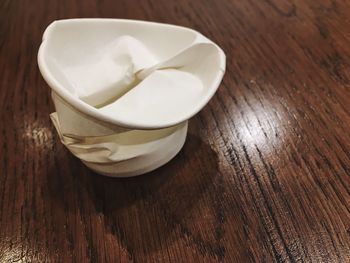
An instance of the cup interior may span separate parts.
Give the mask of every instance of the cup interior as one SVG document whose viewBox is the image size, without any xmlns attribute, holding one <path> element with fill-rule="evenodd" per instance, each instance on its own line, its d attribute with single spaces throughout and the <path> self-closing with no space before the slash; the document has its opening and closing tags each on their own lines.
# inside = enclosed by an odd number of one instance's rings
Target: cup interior
<svg viewBox="0 0 350 263">
<path fill-rule="evenodd" d="M 74 19 L 57 21 L 50 25 L 44 35 L 45 45 L 40 55 L 39 66 L 49 72 L 45 78 L 53 78 L 56 85 L 52 86 L 59 95 L 82 110 L 86 110 L 95 117 L 126 126 L 137 127 L 165 127 L 179 123 L 186 120 L 200 110 L 215 92 L 222 78 L 224 69 L 224 54 L 216 45 L 204 55 L 180 69 L 166 69 L 155 73 L 128 90 L 122 90 L 118 96 L 112 93 L 125 82 L 124 76 L 128 76 L 128 67 L 124 66 L 129 64 L 136 58 L 124 56 L 113 57 L 113 53 L 116 46 L 116 40 L 126 36 L 140 42 L 150 55 L 144 65 L 151 66 L 170 58 L 192 44 L 197 41 L 199 33 L 191 29 L 163 24 L 128 20 L 104 19 Z M 110 92 L 111 99 L 107 100 L 99 93 L 99 89 L 109 96 L 104 90 Z M 91 95 L 85 96 L 89 91 L 90 86 L 98 92 Z M 133 55 L 133 45 L 128 45 L 128 52 Z M 130 78 L 130 83 L 134 80 Z"/>
</svg>

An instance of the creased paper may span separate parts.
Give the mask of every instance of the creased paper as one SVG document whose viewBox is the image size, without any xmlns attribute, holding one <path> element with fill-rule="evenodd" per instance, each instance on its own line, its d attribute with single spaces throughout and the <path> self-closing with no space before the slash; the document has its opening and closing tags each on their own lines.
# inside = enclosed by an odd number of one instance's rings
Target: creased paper
<svg viewBox="0 0 350 263">
<path fill-rule="evenodd" d="M 75 155 L 91 168 L 105 174 L 115 176 L 127 176 L 140 174 L 158 167 L 171 159 L 181 148 L 186 138 L 187 120 L 200 110 L 214 94 L 223 76 L 225 68 L 225 55 L 217 45 L 194 30 L 169 25 L 139 21 L 111 19 L 73 19 L 57 21 L 51 24 L 45 32 L 38 56 L 39 67 L 43 76 L 51 87 L 56 110 L 51 116 L 62 143 Z"/>
</svg>

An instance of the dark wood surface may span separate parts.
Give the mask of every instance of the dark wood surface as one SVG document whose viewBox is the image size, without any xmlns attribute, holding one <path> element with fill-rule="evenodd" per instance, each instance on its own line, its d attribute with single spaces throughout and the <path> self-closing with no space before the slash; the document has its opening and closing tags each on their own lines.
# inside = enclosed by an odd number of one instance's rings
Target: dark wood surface
<svg viewBox="0 0 350 263">
<path fill-rule="evenodd" d="M 145 1 L 74 0 L 48 1 L 1 0 L 0 5 L 0 262 L 318 262 L 350 262 L 350 2 L 345 0 L 295 0 Z M 52 20 L 72 17 L 102 17 L 140 19 L 177 24 L 194 28 L 217 42 L 227 54 L 227 71 L 222 84 L 215 96 L 205 108 L 191 120 L 187 142 L 178 156 L 165 166 L 147 175 L 129 179 L 111 179 L 93 173 L 67 151 L 59 141 L 48 116 L 53 110 L 49 89 L 39 73 L 36 57 L 44 29 Z"/>
</svg>

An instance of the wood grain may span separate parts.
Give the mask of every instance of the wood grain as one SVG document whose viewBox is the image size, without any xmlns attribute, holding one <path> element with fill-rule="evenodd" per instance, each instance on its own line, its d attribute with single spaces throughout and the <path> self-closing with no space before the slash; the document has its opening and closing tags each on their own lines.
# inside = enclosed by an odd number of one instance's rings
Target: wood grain
<svg viewBox="0 0 350 263">
<path fill-rule="evenodd" d="M 68 0 L 54 1 L 34 0 L 30 1 L 2 0 L 0 6 L 0 262 L 350 262 L 350 15 L 350 2 L 343 0 L 284 0 L 156 1 Z M 129 179 L 112 179 L 94 174 L 62 146 L 48 117 L 53 110 L 48 87 L 41 77 L 37 67 L 36 56 L 44 29 L 52 20 L 72 17 L 102 17 L 140 19 L 184 25 L 198 30 L 219 44 L 227 54 L 227 72 L 217 94 L 203 110 L 191 120 L 187 142 L 179 155 L 164 167 L 146 175 Z"/>
</svg>

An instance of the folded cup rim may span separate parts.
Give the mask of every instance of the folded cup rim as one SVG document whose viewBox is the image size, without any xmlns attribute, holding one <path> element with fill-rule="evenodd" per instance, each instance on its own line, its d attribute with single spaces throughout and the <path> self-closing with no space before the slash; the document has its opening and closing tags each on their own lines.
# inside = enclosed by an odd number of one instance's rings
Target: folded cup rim
<svg viewBox="0 0 350 263">
<path fill-rule="evenodd" d="M 63 99 L 74 108 L 83 113 L 93 118 L 115 125 L 130 129 L 159 129 L 174 126 L 189 119 L 199 112 L 208 102 L 215 93 L 219 86 L 225 72 L 226 64 L 226 58 L 224 53 L 220 47 L 210 40 L 201 35 L 199 32 L 189 28 L 175 25 L 140 20 L 95 18 L 78 18 L 72 19 L 56 20 L 49 25 L 44 32 L 43 39 L 38 52 L 38 63 L 39 69 L 43 77 L 52 90 L 58 94 Z M 67 90 L 63 86 L 59 81 L 58 82 L 48 68 L 45 58 L 47 46 L 47 39 L 49 39 L 52 30 L 57 23 L 83 23 L 86 22 L 93 22 L 100 23 L 109 22 L 122 23 L 129 23 L 137 26 L 148 25 L 152 25 L 164 27 L 170 27 L 182 30 L 186 30 L 194 33 L 201 37 L 203 37 L 218 48 L 219 56 L 219 62 L 220 66 L 216 75 L 216 77 L 205 96 L 201 99 L 201 103 L 197 105 L 186 116 L 179 118 L 175 121 L 171 121 L 159 123 L 143 123 L 137 120 L 121 120 L 111 117 L 100 112 L 94 107 L 86 103 L 74 96 Z"/>
</svg>

